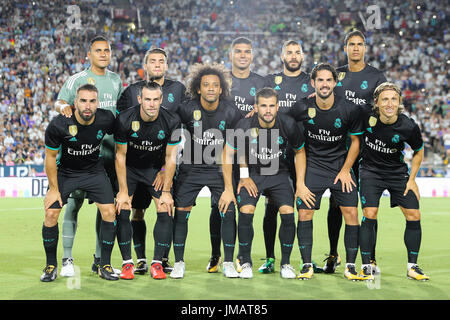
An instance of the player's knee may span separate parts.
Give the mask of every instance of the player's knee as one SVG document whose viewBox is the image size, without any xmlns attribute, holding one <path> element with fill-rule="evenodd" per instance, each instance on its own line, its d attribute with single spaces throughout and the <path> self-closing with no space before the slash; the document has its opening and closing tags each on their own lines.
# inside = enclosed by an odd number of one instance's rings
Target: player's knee
<svg viewBox="0 0 450 320">
<path fill-rule="evenodd" d="M 249 214 L 254 214 L 255 208 L 253 205 L 245 205 L 241 207 L 239 211 L 242 213 Z"/>
<path fill-rule="evenodd" d="M 285 206 L 281 206 L 279 209 L 280 214 L 290 214 L 294 212 L 294 208 L 292 206 L 284 205 Z"/>
<path fill-rule="evenodd" d="M 112 222 L 114 221 L 116 216 L 116 212 L 115 208 L 113 204 L 109 205 L 103 205 L 100 207 L 99 207 L 101 214 L 103 220 L 108 222 Z"/>
<path fill-rule="evenodd" d="M 367 207 L 363 209 L 363 213 L 366 218 L 373 219 L 377 219 L 378 208 L 374 207 Z"/>
<path fill-rule="evenodd" d="M 133 209 L 132 212 L 132 220 L 135 221 L 140 221 L 144 219 L 145 209 Z"/>
<path fill-rule="evenodd" d="M 341 211 L 344 217 L 346 224 L 353 225 L 359 224 L 358 223 L 358 212 L 357 207 L 341 207 Z"/>
<path fill-rule="evenodd" d="M 314 210 L 308 210 L 300 209 L 302 210 L 298 210 L 298 220 L 301 221 L 307 221 L 312 220 L 314 212 Z"/>
<path fill-rule="evenodd" d="M 416 221 L 420 220 L 421 216 L 420 211 L 417 209 L 408 209 L 402 208 L 402 210 L 406 219 L 406 220 L 411 221 Z"/>
<path fill-rule="evenodd" d="M 44 224 L 46 227 L 51 227 L 56 225 L 58 221 L 59 216 L 61 209 L 48 209 L 45 211 L 45 215 Z"/>
</svg>

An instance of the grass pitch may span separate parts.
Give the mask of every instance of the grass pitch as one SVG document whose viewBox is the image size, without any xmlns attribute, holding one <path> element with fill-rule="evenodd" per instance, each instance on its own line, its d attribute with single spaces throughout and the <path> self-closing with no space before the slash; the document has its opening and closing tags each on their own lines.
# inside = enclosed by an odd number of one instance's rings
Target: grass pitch
<svg viewBox="0 0 450 320">
<path fill-rule="evenodd" d="M 42 199 L 28 198 L 9 198 L 0 200 L 0 268 L 0 300 L 164 300 L 314 300 L 318 299 L 349 300 L 450 300 L 450 280 L 448 267 L 450 263 L 450 234 L 448 230 L 450 223 L 450 198 L 425 198 L 421 200 L 422 222 L 422 243 L 418 263 L 431 278 L 430 282 L 417 282 L 406 278 L 406 251 L 403 240 L 405 220 L 399 208 L 390 209 L 388 199 L 383 198 L 381 202 L 377 243 L 377 260 L 381 270 L 381 277 L 371 284 L 360 282 L 350 282 L 343 277 L 344 265 L 340 266 L 335 274 L 316 274 L 312 280 L 306 281 L 280 279 L 278 259 L 275 274 L 259 274 L 257 270 L 265 255 L 262 227 L 262 220 L 264 213 L 264 202 L 260 199 L 254 221 L 255 234 L 252 253 L 254 265 L 254 279 L 226 279 L 221 273 L 207 274 L 206 268 L 210 255 L 209 228 L 209 215 L 210 207 L 208 198 L 199 198 L 189 218 L 189 230 L 185 253 L 186 271 L 184 279 L 153 280 L 149 275 L 139 276 L 130 281 L 122 280 L 111 282 L 101 279 L 90 271 L 95 245 L 95 205 L 84 204 L 79 214 L 78 230 L 73 251 L 76 269 L 80 275 L 74 278 L 59 277 L 53 283 L 42 283 L 39 279 L 45 263 L 45 257 L 41 235 L 41 231 L 44 214 Z M 328 207 L 328 198 L 324 198 L 321 210 L 316 212 L 314 222 L 313 260 L 321 266 L 328 249 L 326 214 Z M 155 221 L 155 210 L 153 204 L 146 214 L 147 230 L 147 257 L 151 259 L 153 252 L 153 237 L 152 232 Z M 296 239 L 290 263 L 299 271 L 300 255 Z M 112 264 L 118 269 L 121 265 L 120 253 L 116 242 L 112 257 Z M 58 263 L 61 268 L 62 246 L 61 233 L 62 213 L 59 220 L 60 232 L 58 251 Z M 345 259 L 342 227 L 339 248 L 340 255 Z M 281 258 L 278 237 L 276 243 L 276 257 Z M 358 271 L 361 263 L 358 253 L 357 265 Z M 173 264 L 173 252 L 169 258 Z"/>
</svg>

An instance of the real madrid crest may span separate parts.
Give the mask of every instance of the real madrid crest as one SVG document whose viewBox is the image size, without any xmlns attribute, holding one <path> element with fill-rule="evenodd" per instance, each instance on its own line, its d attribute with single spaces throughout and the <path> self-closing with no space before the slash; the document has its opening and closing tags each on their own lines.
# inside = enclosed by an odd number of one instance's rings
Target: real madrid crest
<svg viewBox="0 0 450 320">
<path fill-rule="evenodd" d="M 87 80 L 88 83 L 92 85 L 95 85 L 95 79 L 91 77 L 90 76 Z"/>
<path fill-rule="evenodd" d="M 344 79 L 346 74 L 346 72 L 339 72 L 338 77 L 338 81 L 340 81 Z"/>
<path fill-rule="evenodd" d="M 282 76 L 275 76 L 274 80 L 275 84 L 279 85 L 280 83 L 281 85 L 283 78 L 282 80 Z"/>
<path fill-rule="evenodd" d="M 373 127 L 375 126 L 377 122 L 377 118 L 373 116 L 372 115 L 369 119 L 369 124 L 372 128 Z"/>
<path fill-rule="evenodd" d="M 138 121 L 132 121 L 132 123 L 131 127 L 134 132 L 137 132 L 140 128 L 140 122 Z"/>
<path fill-rule="evenodd" d="M 68 129 L 69 129 L 69 133 L 73 136 L 76 136 L 77 132 L 77 126 L 75 125 L 70 125 Z"/>
<path fill-rule="evenodd" d="M 316 109 L 314 108 L 308 108 L 308 115 L 310 118 L 314 118 L 316 115 Z"/>
<path fill-rule="evenodd" d="M 193 112 L 193 116 L 194 120 L 199 121 L 201 118 L 201 111 L 199 110 L 194 110 Z"/>
</svg>

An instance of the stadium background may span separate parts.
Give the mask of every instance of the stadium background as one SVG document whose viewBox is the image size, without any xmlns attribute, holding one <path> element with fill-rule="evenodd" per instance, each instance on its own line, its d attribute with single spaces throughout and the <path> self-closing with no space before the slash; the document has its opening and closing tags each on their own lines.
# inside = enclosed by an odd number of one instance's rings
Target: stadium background
<svg viewBox="0 0 450 320">
<path fill-rule="evenodd" d="M 43 173 L 44 144 L 43 139 L 45 128 L 56 113 L 53 104 L 62 85 L 69 76 L 90 66 L 86 56 L 89 40 L 96 34 L 103 34 L 112 42 L 113 54 L 109 69 L 119 74 L 125 86 L 143 77 L 142 62 L 145 52 L 151 47 L 163 47 L 169 54 L 169 69 L 167 77 L 183 82 L 193 62 L 220 61 L 230 68 L 228 49 L 231 42 L 237 35 L 243 35 L 253 40 L 254 56 L 252 71 L 264 75 L 281 71 L 280 55 L 283 41 L 291 39 L 301 41 L 305 57 L 302 68 L 308 73 L 317 62 L 329 62 L 336 66 L 347 64 L 343 48 L 344 34 L 354 26 L 366 33 L 368 49 L 366 61 L 383 71 L 388 79 L 402 86 L 407 113 L 416 120 L 422 130 L 425 143 L 425 159 L 419 174 L 427 183 L 426 191 L 429 196 L 448 197 L 448 179 L 450 175 L 449 77 L 450 55 L 449 5 L 447 1 L 401 1 L 356 0 L 334 1 L 241 1 L 212 1 L 190 0 L 168 1 L 118 0 L 84 1 L 17 1 L 5 0 L 0 6 L 0 181 L 0 197 L 42 196 L 46 189 Z M 15 226 L 5 217 L 11 202 L 1 202 L 3 209 L 2 228 L 9 228 L 2 239 L 5 244 L 10 234 L 22 225 Z M 379 9 L 381 26 L 365 28 L 372 13 L 366 10 L 374 5 Z M 448 214 L 448 200 L 439 203 L 437 214 Z M 407 148 L 404 159 L 409 163 L 413 152 Z M 37 210 L 36 227 L 41 223 L 42 210 Z M 29 177 L 29 184 L 22 189 L 23 177 Z M 34 245 L 39 266 L 41 251 Z M 436 298 L 447 297 L 441 291 Z M 436 250 L 435 257 L 443 253 Z M 404 249 L 399 241 L 399 251 Z M 16 295 L 22 299 L 28 295 Z M 11 203 L 11 208 L 19 206 Z M 37 280 L 34 274 L 30 279 Z"/>
</svg>

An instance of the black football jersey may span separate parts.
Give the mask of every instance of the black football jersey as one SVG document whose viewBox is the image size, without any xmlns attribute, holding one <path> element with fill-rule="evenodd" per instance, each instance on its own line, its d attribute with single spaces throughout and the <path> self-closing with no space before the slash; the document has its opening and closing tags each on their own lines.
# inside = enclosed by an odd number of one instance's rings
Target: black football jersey
<svg viewBox="0 0 450 320">
<path fill-rule="evenodd" d="M 109 110 L 97 109 L 93 123 L 89 125 L 81 125 L 77 120 L 74 113 L 69 119 L 62 115 L 56 116 L 49 124 L 45 132 L 45 144 L 47 148 L 54 150 L 60 150 L 60 157 L 58 163 L 58 170 L 69 173 L 78 172 L 100 171 L 104 169 L 103 162 L 100 157 L 100 149 L 104 135 L 113 134 L 115 118 L 113 114 Z"/>
<path fill-rule="evenodd" d="M 361 116 L 361 108 L 341 97 L 335 96 L 335 100 L 333 106 L 327 110 L 320 109 L 316 104 L 315 97 L 303 99 L 297 102 L 291 109 L 290 115 L 297 121 L 301 121 L 305 129 L 304 133 L 306 144 L 307 166 L 333 172 L 337 174 L 340 170 L 345 161 L 347 153 L 346 138 L 348 134 L 353 135 L 359 135 L 363 134 Z"/>
<path fill-rule="evenodd" d="M 169 111 L 174 112 L 180 103 L 185 100 L 185 94 L 186 88 L 181 82 L 168 79 L 165 79 L 164 83 L 162 87 L 163 95 L 163 100 L 161 104 L 163 106 Z M 134 83 L 125 88 L 117 102 L 117 111 L 120 112 L 129 108 L 135 106 L 139 104 L 137 97 L 139 94 L 145 81 L 146 80 L 142 80 Z"/>
<path fill-rule="evenodd" d="M 311 85 L 310 77 L 307 73 L 303 72 L 297 77 L 291 77 L 287 76 L 282 72 L 266 76 L 266 86 L 270 87 L 276 90 L 278 94 L 279 106 L 279 113 L 288 113 L 293 104 L 300 99 L 308 97 L 311 94 L 315 92 L 314 88 Z"/>
<path fill-rule="evenodd" d="M 378 115 L 372 112 L 364 112 L 363 124 L 364 132 L 362 144 L 362 158 L 360 161 L 360 168 L 380 175 L 391 176 L 398 174 L 408 174 L 408 168 L 404 160 L 404 156 L 403 151 L 406 143 L 415 151 L 419 151 L 424 145 L 420 129 L 416 123 L 410 118 L 405 115 L 400 114 L 396 122 L 389 125 L 381 122 Z"/>
<path fill-rule="evenodd" d="M 213 111 L 205 110 L 201 105 L 199 99 L 193 99 L 181 104 L 177 111 L 182 123 L 184 126 L 183 130 L 186 138 L 183 150 L 183 155 L 181 159 L 181 163 L 188 164 L 200 165 L 204 168 L 217 168 L 221 162 L 222 152 L 224 145 L 227 129 L 233 129 L 237 122 L 242 116 L 240 112 L 230 100 L 221 100 L 217 108 Z"/>
<path fill-rule="evenodd" d="M 337 68 L 336 70 L 338 74 L 338 81 L 334 91 L 336 95 L 344 97 L 357 105 L 373 105 L 373 93 L 377 86 L 382 83 L 387 81 L 383 73 L 378 69 L 367 64 L 364 69 L 358 72 L 350 72 L 347 65 Z"/>
<path fill-rule="evenodd" d="M 252 110 L 255 103 L 255 96 L 257 91 L 265 86 L 265 78 L 251 71 L 249 77 L 244 79 L 236 77 L 232 75 L 231 99 L 234 103 L 237 109 L 241 112 L 243 116 L 247 115 Z"/>
<path fill-rule="evenodd" d="M 114 135 L 115 142 L 119 144 L 127 144 L 126 165 L 136 168 L 154 168 L 159 169 L 164 165 L 166 145 L 174 145 L 181 142 L 181 127 L 180 120 L 177 114 L 170 113 L 163 107 L 161 107 L 157 118 L 151 122 L 147 122 L 143 121 L 140 115 L 140 106 L 135 106 L 120 113 L 117 117 Z"/>
<path fill-rule="evenodd" d="M 304 147 L 304 138 L 300 128 L 292 117 L 285 114 L 277 114 L 273 128 L 268 129 L 261 127 L 258 119 L 258 115 L 256 113 L 253 117 L 241 119 L 235 126 L 234 135 L 227 135 L 227 144 L 237 152 L 239 156 L 243 156 L 250 170 L 254 170 L 260 174 L 267 175 L 274 175 L 280 170 L 286 171 L 290 169 L 291 162 L 288 158 L 289 149 L 298 150 Z"/>
</svg>

